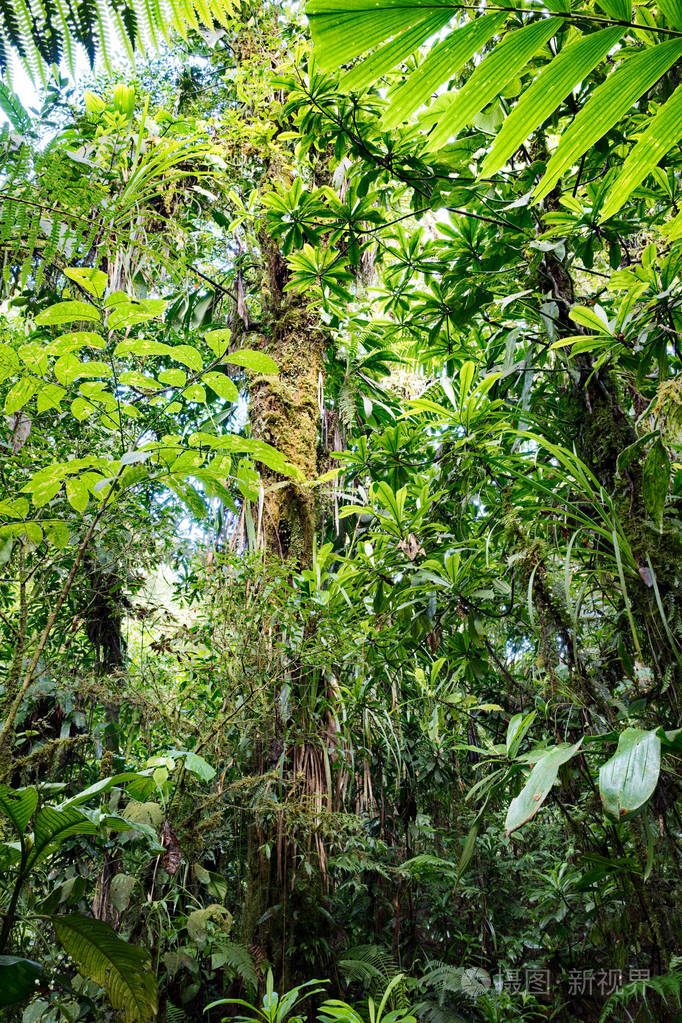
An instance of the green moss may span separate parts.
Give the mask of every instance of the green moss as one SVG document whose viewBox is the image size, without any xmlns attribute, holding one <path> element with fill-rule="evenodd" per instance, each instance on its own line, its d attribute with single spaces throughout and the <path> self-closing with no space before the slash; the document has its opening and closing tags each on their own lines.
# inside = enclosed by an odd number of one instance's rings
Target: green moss
<svg viewBox="0 0 682 1023">
<path fill-rule="evenodd" d="M 319 418 L 318 391 L 323 355 L 322 339 L 307 311 L 298 306 L 286 308 L 273 326 L 273 330 L 264 347 L 279 367 L 279 375 L 255 375 L 250 382 L 250 416 L 254 435 L 273 445 L 300 473 L 303 479 L 308 480 L 317 476 L 317 458 Z M 266 545 L 275 556 L 289 558 L 301 564 L 310 563 L 316 518 L 315 494 L 307 487 L 268 471 L 262 473 L 266 492 L 266 520 L 264 524 Z"/>
</svg>

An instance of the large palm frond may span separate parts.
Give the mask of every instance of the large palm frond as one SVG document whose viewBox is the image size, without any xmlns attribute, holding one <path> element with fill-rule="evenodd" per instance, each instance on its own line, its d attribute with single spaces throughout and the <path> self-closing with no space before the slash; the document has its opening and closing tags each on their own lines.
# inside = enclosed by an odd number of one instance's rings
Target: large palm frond
<svg viewBox="0 0 682 1023">
<path fill-rule="evenodd" d="M 522 87 L 480 170 L 483 175 L 496 174 L 534 131 L 555 113 L 576 88 L 594 73 L 599 80 L 581 109 L 565 109 L 571 117 L 533 195 L 536 200 L 548 195 L 560 178 L 623 118 L 682 58 L 682 0 L 665 0 L 633 11 L 632 0 L 604 0 L 575 7 L 569 0 L 552 0 L 545 6 L 505 7 L 498 3 L 474 4 L 438 0 L 309 0 L 307 7 L 318 63 L 328 71 L 361 58 L 341 79 L 342 88 L 357 90 L 369 87 L 431 40 L 436 40 L 391 97 L 382 125 L 388 131 L 421 109 L 441 87 L 462 75 L 475 62 L 460 88 L 439 96 L 420 123 L 428 132 L 427 146 L 435 152 L 473 122 L 484 109 L 520 79 Z M 682 136 L 682 89 L 681 85 L 670 95 L 657 96 L 638 123 L 638 138 L 607 195 L 601 211 L 602 221 L 611 216 Z"/>
<path fill-rule="evenodd" d="M 70 71 L 74 72 L 78 43 L 84 48 L 92 63 L 99 53 L 108 67 L 114 53 L 123 51 L 131 55 L 136 48 L 157 47 L 173 30 L 185 37 L 189 28 L 199 29 L 201 24 L 213 28 L 215 19 L 224 25 L 232 12 L 232 0 L 102 0 L 0 0 L 0 69 L 7 66 L 13 53 L 18 56 L 33 78 L 44 80 L 48 66 L 65 62 Z"/>
</svg>

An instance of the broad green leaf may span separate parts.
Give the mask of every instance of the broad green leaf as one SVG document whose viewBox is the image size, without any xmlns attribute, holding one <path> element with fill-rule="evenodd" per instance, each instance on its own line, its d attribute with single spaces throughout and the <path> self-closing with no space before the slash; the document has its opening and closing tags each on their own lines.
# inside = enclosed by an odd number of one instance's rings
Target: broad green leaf
<svg viewBox="0 0 682 1023">
<path fill-rule="evenodd" d="M 129 355 L 133 355 L 139 358 L 145 358 L 149 356 L 154 356 L 165 355 L 172 356 L 173 352 L 173 346 L 162 342 L 158 342 L 147 339 L 130 339 L 118 343 L 114 351 L 115 356 Z"/>
<path fill-rule="evenodd" d="M 64 550 L 68 546 L 69 538 L 69 529 L 66 523 L 59 520 L 52 520 L 43 523 L 46 535 L 50 543 L 60 550 Z"/>
<path fill-rule="evenodd" d="M 84 289 L 97 298 L 102 298 L 107 285 L 107 275 L 102 271 L 92 268 L 71 267 L 63 271 L 66 276 L 77 283 Z"/>
<path fill-rule="evenodd" d="M 597 312 L 585 306 L 575 305 L 570 310 L 569 315 L 572 320 L 582 326 L 601 335 L 605 333 L 610 333 L 608 324 L 599 316 Z M 572 343 L 576 342 L 580 339 L 580 335 L 572 339 Z"/>
<path fill-rule="evenodd" d="M 429 148 L 435 150 L 443 146 L 449 137 L 456 134 L 464 127 L 503 90 L 504 86 L 521 72 L 530 60 L 549 40 L 561 26 L 561 19 L 550 18 L 542 20 L 511 33 L 481 61 L 461 89 L 449 95 L 436 125 L 428 140 Z"/>
<path fill-rule="evenodd" d="M 158 380 L 160 383 L 168 385 L 172 387 L 179 387 L 184 386 L 188 375 L 182 370 L 173 368 L 161 371 L 158 375 Z"/>
<path fill-rule="evenodd" d="M 510 719 L 507 730 L 505 743 L 508 756 L 513 759 L 518 752 L 521 743 L 535 719 L 536 711 L 531 711 L 526 714 L 520 713 L 515 715 Z"/>
<path fill-rule="evenodd" d="M 602 801 L 606 813 L 617 819 L 635 811 L 645 803 L 654 792 L 659 778 L 661 741 L 656 730 L 646 731 L 635 728 L 627 728 L 620 736 L 617 750 L 613 757 L 602 766 L 599 773 L 599 788 Z"/>
<path fill-rule="evenodd" d="M 463 847 L 458 866 L 457 875 L 459 879 L 468 866 L 473 856 L 475 850 L 476 840 L 480 827 L 480 823 L 477 819 L 471 827 L 469 831 Z"/>
<path fill-rule="evenodd" d="M 74 808 L 57 809 L 51 806 L 46 806 L 41 809 L 36 816 L 34 826 L 34 842 L 28 860 L 27 866 L 32 869 L 63 843 L 68 838 L 74 835 L 92 835 L 97 833 L 98 829 L 96 824 Z"/>
<path fill-rule="evenodd" d="M 189 482 L 171 479 L 166 480 L 166 484 L 187 506 L 193 516 L 199 520 L 203 520 L 207 517 L 208 511 L 202 496 Z"/>
<path fill-rule="evenodd" d="M 89 502 L 89 492 L 85 483 L 78 477 L 74 477 L 66 481 L 66 494 L 70 505 L 79 513 L 83 513 L 86 509 Z"/>
<path fill-rule="evenodd" d="M 42 966 L 34 961 L 10 955 L 0 955 L 0 1008 L 16 1005 L 33 997 L 36 992 L 36 980 L 47 986 L 48 980 Z"/>
<path fill-rule="evenodd" d="M 255 502 L 259 499 L 261 482 L 260 477 L 252 462 L 247 459 L 240 459 L 235 477 L 236 482 L 243 497 L 247 500 Z"/>
<path fill-rule="evenodd" d="M 204 758 L 192 751 L 172 749 L 165 755 L 175 758 L 183 758 L 186 770 L 193 774 L 201 780 L 208 782 L 215 776 L 216 771 Z"/>
<path fill-rule="evenodd" d="M 682 86 L 679 86 L 648 123 L 646 128 L 629 154 L 620 172 L 609 191 L 600 214 L 600 221 L 605 221 L 618 211 L 631 193 L 653 170 L 682 135 Z"/>
<path fill-rule="evenodd" d="M 255 350 L 245 349 L 227 353 L 222 360 L 227 363 L 240 366 L 255 372 L 269 375 L 278 373 L 279 371 L 277 364 L 271 357 L 264 353 Z"/>
<path fill-rule="evenodd" d="M 642 492 L 647 511 L 660 530 L 662 526 L 663 515 L 665 503 L 670 488 L 671 466 L 669 454 L 658 436 L 652 446 L 644 463 L 642 481 Z"/>
<path fill-rule="evenodd" d="M 28 787 L 17 789 L 13 789 L 5 785 L 0 785 L 0 812 L 9 819 L 19 835 L 23 835 L 37 806 L 38 800 L 37 790 L 33 787 Z"/>
<path fill-rule="evenodd" d="M 226 328 L 222 328 L 217 330 L 207 332 L 203 339 L 216 356 L 222 356 L 230 344 L 232 337 L 232 331 Z"/>
<path fill-rule="evenodd" d="M 67 395 L 67 391 L 62 387 L 56 384 L 47 384 L 39 389 L 36 395 L 36 408 L 39 413 L 54 409 L 59 409 L 60 403 Z"/>
<path fill-rule="evenodd" d="M 200 431 L 190 435 L 189 442 L 191 447 L 205 446 L 235 453 L 246 453 L 275 471 L 283 475 L 294 476 L 300 475 L 299 471 L 285 459 L 277 449 L 263 441 L 230 434 L 219 436 Z"/>
<path fill-rule="evenodd" d="M 459 393 L 459 403 L 461 409 L 469 393 L 476 371 L 476 364 L 471 361 L 467 361 L 462 364 L 458 374 Z"/>
<path fill-rule="evenodd" d="M 578 84 L 600 63 L 622 36 L 625 30 L 619 27 L 609 28 L 587 35 L 567 46 L 543 69 L 524 93 L 507 118 L 481 168 L 481 176 L 492 175 L 498 171 L 536 128 L 547 119 Z"/>
<path fill-rule="evenodd" d="M 38 388 L 39 382 L 31 377 L 21 377 L 10 389 L 5 398 L 5 402 L 4 411 L 8 416 L 22 409 L 31 399 Z"/>
<path fill-rule="evenodd" d="M 53 917 L 51 921 L 59 941 L 66 952 L 76 963 L 82 975 L 104 988 L 113 1008 L 122 1012 L 127 1023 L 149 1023 L 156 1016 L 158 999 L 155 979 L 151 971 L 151 961 L 148 951 L 129 944 L 118 937 L 110 926 L 100 920 L 74 915 Z"/>
<path fill-rule="evenodd" d="M 0 501 L 0 516 L 14 518 L 23 518 L 28 514 L 29 508 L 29 501 L 25 498 L 16 498 L 18 499 Z"/>
<path fill-rule="evenodd" d="M 36 325 L 58 325 L 78 321 L 90 321 L 95 322 L 100 320 L 100 315 L 96 307 L 87 302 L 74 300 L 57 303 L 42 311 L 35 319 Z"/>
<path fill-rule="evenodd" d="M 109 330 L 115 330 L 126 329 L 152 320 L 161 318 L 165 310 L 167 304 L 164 300 L 156 299 L 144 299 L 137 301 L 132 301 L 126 296 L 117 296 L 111 295 L 104 304 L 111 309 L 108 317 L 107 324 Z"/>
<path fill-rule="evenodd" d="M 188 401 L 204 404 L 206 401 L 206 393 L 205 389 L 201 384 L 193 383 L 186 388 L 181 392 L 183 397 Z"/>
<path fill-rule="evenodd" d="M 79 379 L 94 377 L 110 377 L 112 373 L 110 366 L 105 362 L 98 360 L 83 363 L 72 354 L 68 354 L 59 358 L 55 364 L 54 369 L 55 376 L 61 384 L 67 386 Z"/>
<path fill-rule="evenodd" d="M 131 896 L 137 882 L 137 880 L 133 875 L 129 875 L 122 873 L 117 873 L 112 880 L 110 888 L 110 895 L 111 901 L 115 908 L 120 912 L 126 910 L 129 904 Z"/>
<path fill-rule="evenodd" d="M 239 398 L 239 392 L 235 384 L 227 375 L 216 372 L 210 372 L 202 375 L 202 381 L 210 387 L 220 397 L 231 402 L 236 402 Z"/>
<path fill-rule="evenodd" d="M 424 104 L 441 84 L 459 73 L 467 62 L 487 43 L 504 24 L 508 15 L 504 13 L 495 13 L 476 18 L 451 33 L 429 53 L 425 60 L 411 74 L 406 81 L 391 98 L 389 106 L 382 119 L 382 127 L 389 130 L 402 122 Z"/>
<path fill-rule="evenodd" d="M 132 370 L 120 373 L 119 378 L 119 383 L 145 391 L 153 391 L 158 390 L 158 382 L 153 378 L 146 376 L 138 371 Z"/>
<path fill-rule="evenodd" d="M 542 752 L 521 792 L 512 801 L 509 807 L 505 824 L 505 831 L 507 836 L 533 818 L 545 800 L 556 780 L 559 768 L 578 753 L 583 739 L 574 745 L 564 745 Z"/>
<path fill-rule="evenodd" d="M 47 346 L 46 350 L 49 355 L 59 356 L 78 351 L 84 347 L 89 347 L 101 350 L 105 347 L 105 341 L 100 335 L 92 331 L 74 331 L 61 335 L 55 339 Z"/>
<path fill-rule="evenodd" d="M 0 567 L 8 563 L 10 559 L 14 545 L 14 537 L 10 535 L 6 540 L 0 544 Z"/>
<path fill-rule="evenodd" d="M 62 484 L 62 480 L 56 480 L 44 483 L 43 485 L 33 490 L 32 495 L 32 502 L 36 508 L 43 507 L 51 501 L 60 491 Z"/>
<path fill-rule="evenodd" d="M 6 344 L 0 342 L 0 382 L 14 375 L 19 370 L 20 366 L 19 358 L 13 348 Z"/>
<path fill-rule="evenodd" d="M 171 357 L 191 369 L 197 371 L 201 370 L 203 366 L 203 361 L 200 352 L 193 346 L 185 344 L 171 346 Z"/>
<path fill-rule="evenodd" d="M 623 61 L 595 91 L 562 137 L 559 147 L 550 160 L 546 171 L 534 192 L 534 200 L 539 200 L 549 193 L 563 173 L 579 160 L 582 155 L 616 124 L 638 98 L 652 86 L 672 65 L 682 54 L 682 40 L 673 39 L 648 48 L 633 57 Z"/>
</svg>

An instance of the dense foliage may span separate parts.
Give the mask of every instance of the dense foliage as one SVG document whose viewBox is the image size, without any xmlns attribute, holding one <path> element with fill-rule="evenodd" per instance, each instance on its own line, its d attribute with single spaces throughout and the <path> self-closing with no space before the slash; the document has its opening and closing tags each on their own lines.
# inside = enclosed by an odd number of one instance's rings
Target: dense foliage
<svg viewBox="0 0 682 1023">
<path fill-rule="evenodd" d="M 303 11 L 206 3 L 56 3 L 0 7 L 0 63 L 22 62 L 44 86 L 35 110 L 1 80 L 0 502 L 0 1015 L 24 1023 L 318 1020 L 322 1023 L 682 1020 L 682 794 L 677 767 L 682 756 L 682 461 L 681 7 L 675 0 L 513 6 L 314 0 Z M 79 46 L 103 60 L 70 84 Z M 113 58 L 143 42 L 135 63 Z"/>
</svg>

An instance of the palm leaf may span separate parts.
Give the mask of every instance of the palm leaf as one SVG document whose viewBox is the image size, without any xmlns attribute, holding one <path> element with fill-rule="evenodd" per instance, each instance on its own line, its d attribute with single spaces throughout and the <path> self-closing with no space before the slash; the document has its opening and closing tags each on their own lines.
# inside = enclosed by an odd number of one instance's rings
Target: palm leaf
<svg viewBox="0 0 682 1023">
<path fill-rule="evenodd" d="M 682 135 L 682 86 L 679 86 L 668 101 L 657 112 L 628 156 L 617 178 L 608 193 L 601 214 L 601 221 L 606 220 L 619 210 L 630 194 L 646 177 Z"/>
<path fill-rule="evenodd" d="M 507 18 L 507 13 L 496 13 L 483 16 L 456 29 L 444 40 L 434 48 L 423 62 L 394 95 L 387 111 L 383 118 L 383 126 L 389 129 L 396 126 L 417 110 L 442 83 L 460 73 L 465 64 L 501 29 Z M 347 82 L 342 83 L 347 87 Z"/>
<path fill-rule="evenodd" d="M 411 55 L 421 44 L 451 19 L 452 14 L 449 9 L 441 9 L 420 20 L 390 42 L 383 45 L 373 54 L 344 75 L 341 81 L 342 87 L 346 89 L 359 89 L 374 82 L 383 74 Z"/>
<path fill-rule="evenodd" d="M 533 23 L 506 36 L 502 44 L 498 45 L 476 68 L 462 89 L 449 95 L 447 104 L 440 117 L 439 122 L 429 140 L 430 148 L 435 149 L 441 147 L 450 135 L 454 135 L 467 124 L 504 89 L 506 85 L 522 71 L 528 62 L 555 34 L 561 25 L 560 19 L 550 18 Z"/>
<path fill-rule="evenodd" d="M 48 66 L 64 61 L 71 73 L 75 74 L 75 43 L 84 46 L 91 63 L 99 53 L 108 67 L 117 50 L 130 50 L 134 48 L 157 47 L 175 31 L 186 36 L 187 26 L 197 28 L 202 24 L 212 28 L 215 19 L 224 24 L 232 11 L 230 0 L 127 0 L 122 4 L 114 0 L 95 0 L 85 3 L 74 0 L 53 0 L 49 12 L 40 0 L 0 0 L 0 69 L 6 69 L 12 51 L 16 54 L 34 80 L 45 80 Z"/>
<path fill-rule="evenodd" d="M 682 56 L 682 0 L 666 0 L 634 30 L 631 0 L 600 0 L 602 12 L 572 10 L 563 0 L 547 5 L 558 17 L 530 18 L 523 27 L 504 31 L 507 13 L 481 7 L 469 18 L 470 5 L 455 3 L 420 3 L 413 0 L 308 0 L 307 9 L 319 67 L 331 71 L 360 57 L 361 61 L 342 78 L 343 88 L 361 88 L 372 84 L 395 64 L 405 61 L 411 44 L 417 49 L 425 43 L 429 15 L 441 26 L 447 23 L 446 13 L 461 16 L 444 39 L 438 40 L 395 91 L 381 125 L 388 131 L 418 111 L 441 85 L 455 76 L 501 32 L 501 37 L 477 63 L 461 90 L 445 96 L 422 120 L 421 126 L 430 130 L 428 148 L 437 149 L 468 124 L 516 78 L 529 74 L 533 77 L 504 124 L 481 170 L 486 176 L 497 172 L 534 130 L 555 113 L 572 90 L 613 56 L 617 64 L 564 132 L 533 197 L 536 202 L 546 196 L 566 172 L 615 125 Z M 643 127 L 640 139 L 608 196 L 602 219 L 612 215 L 682 134 L 676 130 L 682 99 L 677 93 Z M 534 57 L 569 24 L 572 41 L 537 71 Z M 640 51 L 621 43 L 629 31 L 636 38 Z M 659 42 L 660 35 L 677 37 Z"/>
<path fill-rule="evenodd" d="M 550 64 L 546 65 L 521 98 L 505 121 L 481 169 L 481 174 L 485 176 L 496 173 L 536 127 L 548 118 L 578 83 L 582 81 L 606 56 L 623 35 L 624 29 L 619 27 L 605 29 L 585 36 L 564 48 Z"/>
<path fill-rule="evenodd" d="M 546 196 L 556 183 L 561 175 L 614 126 L 628 110 L 673 64 L 682 54 L 682 40 L 674 39 L 649 48 L 625 61 L 598 87 L 563 135 L 559 147 L 550 160 L 545 174 L 534 192 L 536 200 Z"/>
</svg>

